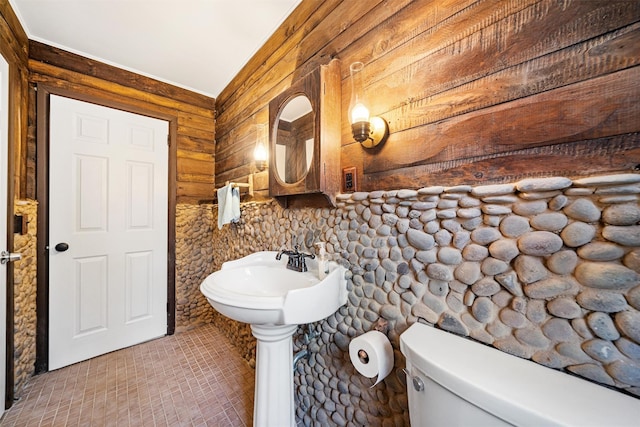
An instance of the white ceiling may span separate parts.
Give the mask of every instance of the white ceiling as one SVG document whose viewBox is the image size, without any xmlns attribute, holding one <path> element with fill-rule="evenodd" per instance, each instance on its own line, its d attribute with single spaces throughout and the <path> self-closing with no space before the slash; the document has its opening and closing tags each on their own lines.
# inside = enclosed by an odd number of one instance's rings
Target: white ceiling
<svg viewBox="0 0 640 427">
<path fill-rule="evenodd" d="M 206 95 L 216 97 L 302 0 L 9 0 L 30 39 L 34 40 Z"/>
</svg>

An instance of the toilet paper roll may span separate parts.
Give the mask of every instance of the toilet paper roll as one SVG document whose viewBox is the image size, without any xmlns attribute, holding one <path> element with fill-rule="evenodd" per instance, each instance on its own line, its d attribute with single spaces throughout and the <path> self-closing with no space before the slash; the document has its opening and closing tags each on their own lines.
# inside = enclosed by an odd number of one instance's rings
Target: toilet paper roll
<svg viewBox="0 0 640 427">
<path fill-rule="evenodd" d="M 366 377 L 371 378 L 378 377 L 372 387 L 384 379 L 391 371 L 394 365 L 393 349 L 386 335 L 378 331 L 373 330 L 366 333 L 352 340 L 349 345 L 349 353 L 351 361 L 354 366 L 359 373 Z"/>
</svg>

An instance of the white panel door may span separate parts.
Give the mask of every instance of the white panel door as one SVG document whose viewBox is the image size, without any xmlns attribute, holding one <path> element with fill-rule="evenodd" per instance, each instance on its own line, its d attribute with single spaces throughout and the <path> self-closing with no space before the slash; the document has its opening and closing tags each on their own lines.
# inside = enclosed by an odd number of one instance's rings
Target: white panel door
<svg viewBox="0 0 640 427">
<path fill-rule="evenodd" d="M 50 105 L 49 242 L 49 370 L 55 369 L 112 351 L 165 335 L 167 330 L 168 140 L 168 122 L 52 95 Z"/>
<path fill-rule="evenodd" d="M 7 204 L 8 168 L 8 91 L 9 87 L 8 80 L 8 64 L 2 55 L 0 55 L 0 252 L 7 250 Z M 6 295 L 6 286 L 7 272 L 6 263 L 0 263 L 0 417 L 4 411 L 6 388 L 6 310 L 7 306 Z"/>
</svg>

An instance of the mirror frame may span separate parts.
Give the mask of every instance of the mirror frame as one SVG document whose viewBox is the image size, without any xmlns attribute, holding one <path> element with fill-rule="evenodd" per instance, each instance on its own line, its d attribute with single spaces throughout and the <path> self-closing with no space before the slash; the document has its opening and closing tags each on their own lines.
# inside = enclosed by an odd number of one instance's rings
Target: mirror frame
<svg viewBox="0 0 640 427">
<path fill-rule="evenodd" d="M 306 181 L 306 177 L 311 173 L 317 173 L 317 171 L 312 171 L 316 162 L 314 160 L 318 154 L 318 151 L 315 142 L 319 135 L 318 131 L 318 109 L 311 100 L 313 99 L 304 92 L 291 92 L 287 98 L 281 101 L 277 98 L 280 105 L 278 108 L 278 115 L 273 122 L 272 131 L 272 138 L 269 139 L 270 145 L 270 151 L 269 156 L 274 159 L 273 164 L 273 171 L 278 184 L 288 186 L 300 185 Z M 295 182 L 287 182 L 284 177 L 280 176 L 277 166 L 278 162 L 278 158 L 276 155 L 276 151 L 278 132 L 280 125 L 280 118 L 283 112 L 290 103 L 289 102 L 303 95 L 308 100 L 311 107 L 311 111 L 313 124 L 313 156 L 311 160 L 311 164 L 307 167 L 305 172 L 299 180 Z M 269 112 L 271 112 L 271 104 L 269 104 Z M 274 141 L 272 145 L 270 141 Z"/>
<path fill-rule="evenodd" d="M 296 200 L 296 196 L 305 196 L 310 202 L 314 195 L 320 195 L 327 201 L 324 205 L 335 206 L 335 195 L 339 192 L 340 182 L 341 106 L 340 63 L 338 59 L 333 59 L 326 65 L 321 65 L 311 72 L 292 83 L 292 85 L 277 96 L 269 104 L 269 195 L 275 197 L 284 205 L 288 205 L 290 201 Z M 277 134 L 277 127 L 282 109 L 287 105 L 288 101 L 300 95 L 306 96 L 310 101 L 314 116 L 314 141 L 313 158 L 306 175 L 296 183 L 285 183 L 277 174 L 275 150 Z M 303 206 L 319 205 L 315 202 L 299 204 Z"/>
</svg>

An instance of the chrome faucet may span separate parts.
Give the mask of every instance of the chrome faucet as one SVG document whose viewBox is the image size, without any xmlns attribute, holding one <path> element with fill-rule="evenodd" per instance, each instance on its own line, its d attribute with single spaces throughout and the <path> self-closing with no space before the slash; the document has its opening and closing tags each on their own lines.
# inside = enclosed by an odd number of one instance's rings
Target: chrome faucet
<svg viewBox="0 0 640 427">
<path fill-rule="evenodd" d="M 304 272 L 308 271 L 305 259 L 308 258 L 314 259 L 316 255 L 299 252 L 299 246 L 295 245 L 293 251 L 289 250 L 280 250 L 276 256 L 276 260 L 280 260 L 282 255 L 288 255 L 287 269 L 293 270 L 299 272 Z"/>
</svg>

